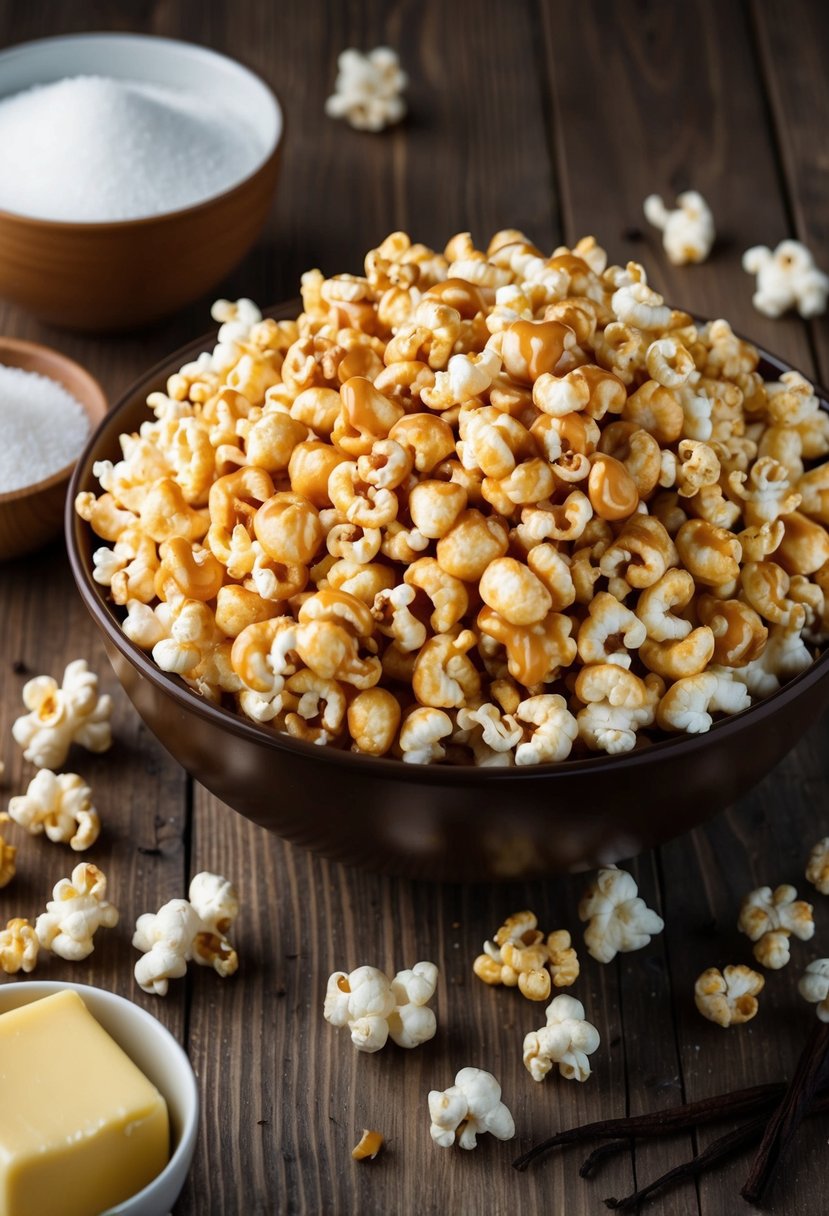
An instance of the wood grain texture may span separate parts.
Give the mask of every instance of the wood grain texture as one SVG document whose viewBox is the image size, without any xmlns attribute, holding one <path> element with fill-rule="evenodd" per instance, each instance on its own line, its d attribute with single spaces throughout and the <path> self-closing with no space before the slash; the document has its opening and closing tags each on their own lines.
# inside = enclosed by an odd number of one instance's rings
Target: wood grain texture
<svg viewBox="0 0 829 1216">
<path fill-rule="evenodd" d="M 580 951 L 584 971 L 575 990 L 603 1037 L 589 1083 L 531 1082 L 519 1059 L 523 1034 L 544 1022 L 544 1007 L 478 982 L 470 962 L 508 913 L 530 906 L 545 929 L 565 927 L 580 941 L 577 906 L 583 878 L 487 887 L 436 887 L 347 870 L 292 848 L 241 819 L 187 779 L 143 728 L 115 683 L 57 544 L 35 558 L 0 567 L 0 754 L 7 764 L 4 795 L 20 791 L 33 773 L 8 736 L 24 680 L 11 663 L 59 675 L 68 660 L 86 656 L 114 697 L 116 746 L 107 757 L 70 757 L 94 787 L 106 828 L 91 857 L 106 870 L 123 919 L 81 967 L 53 962 L 42 974 L 80 978 L 136 997 L 186 1041 L 199 1081 L 204 1109 L 197 1156 L 175 1216 L 451 1212 L 464 1216 L 517 1212 L 594 1216 L 606 1194 L 624 1194 L 693 1151 L 689 1135 L 622 1154 L 587 1183 L 576 1176 L 583 1154 L 571 1147 L 520 1176 L 510 1169 L 511 1159 L 553 1130 L 779 1077 L 791 1068 L 813 1017 L 794 994 L 797 974 L 824 946 L 794 943 L 791 967 L 769 978 L 756 1022 L 729 1033 L 703 1021 L 692 1005 L 693 978 L 707 965 L 751 960 L 749 944 L 735 930 L 739 900 L 753 885 L 802 880 L 804 853 L 829 827 L 827 723 L 821 723 L 756 791 L 709 826 L 631 864 L 643 895 L 666 919 L 666 931 L 646 949 L 603 967 Z M 294 294 L 306 268 L 358 271 L 365 251 L 396 226 L 436 245 L 466 228 L 482 243 L 500 226 L 520 226 L 544 248 L 593 230 L 615 259 L 643 258 L 655 285 L 681 307 L 720 316 L 810 373 L 813 349 L 825 360 L 827 322 L 766 321 L 751 307 L 751 281 L 738 264 L 748 244 L 773 242 L 788 232 L 791 216 L 819 254 L 825 240 L 819 130 L 809 117 L 808 97 L 823 98 L 827 22 L 820 5 L 757 3 L 753 9 L 699 0 L 681 8 L 651 3 L 546 0 L 366 3 L 163 0 L 29 3 L 0 0 L 0 46 L 59 32 L 124 29 L 191 39 L 232 55 L 263 75 L 286 105 L 287 131 L 277 199 L 263 239 L 219 290 L 268 303 Z M 227 982 L 198 967 L 162 1001 L 145 997 L 133 985 L 130 940 L 134 916 L 184 892 L 190 876 L 206 867 L 229 875 L 241 890 L 240 973 Z M 362 1056 L 321 1017 L 327 975 L 368 962 L 393 970 L 423 958 L 439 962 L 438 1037 L 417 1051 Z M 138 373 L 205 329 L 209 300 L 202 299 L 168 322 L 126 338 L 95 340 L 48 329 L 0 302 L 0 332 L 50 343 L 87 365 L 114 400 Z M 395 45 L 411 78 L 408 122 L 376 138 L 323 119 L 340 49 Z M 519 1132 L 509 1145 L 485 1137 L 474 1154 L 437 1150 L 428 1139 L 427 1091 L 446 1087 L 468 1063 L 495 1071 Z M 713 259 L 703 267 L 673 269 L 640 212 L 651 189 L 670 196 L 689 185 L 701 189 L 713 207 L 720 235 Z M 3 832 L 20 847 L 18 877 L 0 893 L 0 915 L 35 914 L 76 857 L 7 825 Z M 822 1216 L 829 1172 L 823 1124 L 807 1126 L 769 1210 L 779 1216 Z M 733 1216 L 748 1160 L 655 1201 L 656 1216 Z M 382 1129 L 388 1145 L 376 1162 L 353 1163 L 349 1153 L 365 1125 Z M 818 944 L 829 929 L 817 896 Z"/>
<path fill-rule="evenodd" d="M 779 237 L 773 233 L 762 242 L 773 248 L 776 241 L 792 234 L 806 243 L 819 266 L 829 274 L 829 156 L 824 135 L 829 127 L 829 80 L 825 69 L 829 52 L 829 26 L 823 6 L 804 0 L 785 3 L 780 0 L 752 0 L 751 11 L 780 159 L 784 167 L 791 224 Z M 823 318 L 809 325 L 822 384 L 829 382 L 829 332 Z"/>
</svg>

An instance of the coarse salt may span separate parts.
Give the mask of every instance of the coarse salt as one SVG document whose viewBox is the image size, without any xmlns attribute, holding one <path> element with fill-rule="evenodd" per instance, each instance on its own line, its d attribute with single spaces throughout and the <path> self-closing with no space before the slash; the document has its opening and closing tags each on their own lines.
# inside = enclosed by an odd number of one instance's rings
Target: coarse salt
<svg viewBox="0 0 829 1216">
<path fill-rule="evenodd" d="M 40 374 L 0 364 L 0 493 L 5 493 L 35 484 L 65 468 L 77 457 L 89 432 L 88 418 L 79 402 L 60 384 Z"/>
<path fill-rule="evenodd" d="M 264 150 L 254 133 L 207 98 L 167 87 L 95 76 L 77 76 L 29 89 L 0 100 L 0 208 L 16 213 L 55 221 L 106 222 L 146 217 L 191 206 L 226 190 L 255 170 Z"/>
</svg>

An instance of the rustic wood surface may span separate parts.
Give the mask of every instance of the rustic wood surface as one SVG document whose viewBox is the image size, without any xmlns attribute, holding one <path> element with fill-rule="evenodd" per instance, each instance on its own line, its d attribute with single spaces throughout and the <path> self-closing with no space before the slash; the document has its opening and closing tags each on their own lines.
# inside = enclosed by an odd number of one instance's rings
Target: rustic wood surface
<svg viewBox="0 0 829 1216">
<path fill-rule="evenodd" d="M 809 959 L 828 952 L 829 910 L 816 895 L 817 939 L 794 947 L 791 967 L 770 977 L 757 1020 L 729 1033 L 701 1020 L 692 1003 L 693 979 L 705 966 L 752 960 L 735 926 L 739 897 L 756 884 L 790 882 L 804 889 L 803 864 L 810 845 L 829 830 L 829 722 L 819 723 L 752 794 L 701 829 L 631 863 L 643 896 L 665 916 L 667 930 L 647 948 L 604 967 L 587 959 L 576 991 L 603 1037 L 589 1083 L 531 1083 L 520 1061 L 521 1037 L 544 1018 L 515 992 L 490 990 L 471 976 L 471 959 L 509 912 L 531 906 L 543 926 L 577 928 L 580 877 L 497 887 L 434 887 L 348 870 L 295 849 L 243 820 L 190 781 L 143 727 L 109 669 L 99 637 L 75 593 L 61 542 L 36 556 L 0 567 L 0 757 L 6 762 L 4 797 L 22 790 L 33 774 L 9 736 L 25 678 L 85 656 L 113 696 L 116 745 L 105 757 L 76 757 L 104 815 L 105 829 L 91 856 L 106 872 L 123 918 L 82 965 L 47 962 L 39 973 L 108 986 L 152 1010 L 187 1045 L 204 1105 L 197 1155 L 175 1215 L 402 1213 L 498 1214 L 514 1211 L 588 1216 L 710 1141 L 708 1131 L 624 1153 L 588 1182 L 578 1178 L 579 1151 L 569 1149 L 518 1176 L 509 1166 L 513 1157 L 554 1130 L 790 1075 L 814 1014 L 796 997 L 796 978 Z M 470 229 L 479 243 L 503 226 L 522 227 L 544 248 L 593 231 L 615 260 L 644 259 L 654 283 L 679 307 L 718 316 L 825 383 L 829 380 L 829 321 L 766 320 L 751 307 L 752 282 L 739 266 L 743 248 L 793 235 L 809 241 L 820 266 L 829 267 L 829 18 L 819 0 L 690 1 L 685 4 L 547 0 L 429 0 L 359 3 L 143 0 L 139 3 L 0 0 L 0 47 L 65 31 L 125 30 L 192 39 L 230 54 L 259 72 L 276 89 L 287 113 L 287 135 L 277 200 L 260 244 L 215 294 L 249 295 L 264 304 L 295 295 L 302 270 L 358 271 L 363 253 L 396 227 L 439 247 L 453 232 Z M 225 982 L 203 969 L 172 985 L 166 1000 L 146 997 L 133 982 L 130 937 L 135 916 L 185 892 L 190 875 L 207 868 L 229 875 L 241 893 L 239 974 Z M 416 1052 L 359 1056 L 321 1017 L 327 974 L 366 962 L 393 969 L 423 958 L 439 962 L 438 1037 Z M 117 338 L 82 337 L 50 329 L 0 302 L 0 333 L 50 343 L 88 366 L 114 401 L 140 372 L 207 328 L 208 298 L 148 331 Z M 379 137 L 352 131 L 322 113 L 341 48 L 396 46 L 410 78 L 408 121 Z M 519 1133 L 509 1145 L 486 1138 L 474 1154 L 438 1151 L 429 1140 L 425 1096 L 469 1063 L 497 1073 Z M 670 196 L 689 186 L 704 192 L 718 221 L 718 243 L 707 266 L 673 269 L 640 211 L 650 190 Z M 777 1216 L 818 1216 L 828 1209 L 827 1123 L 806 1126 L 768 1209 Z M 0 895 L 0 918 L 35 914 L 76 857 L 7 825 L 3 834 L 19 847 L 19 875 Z M 649 1209 L 672 1216 L 734 1216 L 748 1162 L 744 1160 L 667 1194 Z M 349 1155 L 364 1125 L 383 1129 L 388 1147 L 374 1163 L 356 1164 Z"/>
</svg>

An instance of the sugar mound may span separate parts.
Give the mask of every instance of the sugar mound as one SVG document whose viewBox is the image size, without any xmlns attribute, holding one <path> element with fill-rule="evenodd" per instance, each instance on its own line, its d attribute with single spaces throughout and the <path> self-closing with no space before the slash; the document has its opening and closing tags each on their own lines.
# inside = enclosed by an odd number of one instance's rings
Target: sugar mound
<svg viewBox="0 0 829 1216">
<path fill-rule="evenodd" d="M 0 364 L 0 433 L 4 437 L 0 449 L 0 494 L 33 485 L 66 467 L 78 456 L 89 432 L 88 418 L 79 402 L 60 384 L 43 375 Z"/>
<path fill-rule="evenodd" d="M 77 76 L 27 90 L 0 101 L 0 209 L 39 218 L 83 222 L 127 220 L 182 209 L 220 193 L 252 172 L 264 153 L 254 132 L 205 98 L 165 87 L 96 76 Z"/>
</svg>

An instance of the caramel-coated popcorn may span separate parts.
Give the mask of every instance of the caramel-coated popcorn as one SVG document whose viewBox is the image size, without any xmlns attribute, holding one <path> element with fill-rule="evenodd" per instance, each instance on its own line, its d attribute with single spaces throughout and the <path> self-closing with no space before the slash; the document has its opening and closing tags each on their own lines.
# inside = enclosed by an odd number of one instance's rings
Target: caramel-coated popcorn
<svg viewBox="0 0 829 1216">
<path fill-rule="evenodd" d="M 763 381 L 757 351 L 721 319 L 702 325 L 664 303 L 637 262 L 613 267 L 592 237 L 546 256 L 520 232 L 505 229 L 482 250 L 463 232 L 437 252 L 394 232 L 365 258 L 364 275 L 302 276 L 302 313 L 293 321 L 264 320 L 252 301 L 217 301 L 218 344 L 169 378 L 137 434 L 120 436 L 122 459 L 95 464 L 102 494 L 79 494 L 75 507 L 106 544 L 94 551 L 94 576 L 124 613 L 128 637 L 199 694 L 299 740 L 422 764 L 526 765 L 639 749 L 658 731 L 706 732 L 717 716 L 739 712 L 809 666 L 829 635 L 829 469 L 829 422 L 811 385 L 798 372 Z"/>
</svg>

